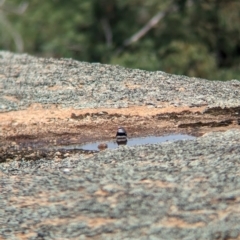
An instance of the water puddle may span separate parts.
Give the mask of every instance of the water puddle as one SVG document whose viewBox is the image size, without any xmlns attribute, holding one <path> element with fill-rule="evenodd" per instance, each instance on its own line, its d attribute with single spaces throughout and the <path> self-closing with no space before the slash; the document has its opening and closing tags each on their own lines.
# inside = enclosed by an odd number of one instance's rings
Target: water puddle
<svg viewBox="0 0 240 240">
<path fill-rule="evenodd" d="M 158 136 L 151 136 L 139 138 L 129 138 L 127 144 L 127 146 L 134 146 L 138 145 L 151 144 L 167 142 L 171 142 L 179 140 L 186 140 L 195 139 L 196 137 L 190 135 L 178 134 L 172 134 L 174 135 Z M 98 151 L 98 145 L 102 142 L 93 142 L 95 143 L 90 143 L 83 145 L 77 145 L 63 146 L 62 149 L 67 150 L 76 150 L 80 149 L 83 150 Z M 117 143 L 113 141 L 108 141 L 110 142 L 104 142 L 107 144 L 108 148 L 109 149 L 113 149 L 118 147 Z"/>
</svg>

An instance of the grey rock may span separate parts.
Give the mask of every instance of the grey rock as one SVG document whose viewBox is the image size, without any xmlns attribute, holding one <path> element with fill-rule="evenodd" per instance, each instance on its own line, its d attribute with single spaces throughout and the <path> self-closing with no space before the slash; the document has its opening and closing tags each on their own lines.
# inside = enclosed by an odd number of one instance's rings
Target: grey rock
<svg viewBox="0 0 240 240">
<path fill-rule="evenodd" d="M 6 96 L 14 97 L 17 101 L 0 97 L 0 111 L 8 111 L 28 108 L 31 103 L 41 103 L 47 107 L 50 104 L 58 104 L 63 107 L 74 107 L 75 109 L 101 107 L 106 107 L 123 108 L 129 105 L 148 105 L 156 107 L 156 101 L 171 102 L 176 106 L 198 106 L 207 105 L 210 107 L 222 106 L 220 107 L 232 107 L 240 105 L 240 100 L 239 96 L 240 92 L 238 80 L 233 80 L 228 82 L 214 81 L 210 81 L 203 79 L 193 78 L 168 74 L 160 71 L 154 72 L 149 72 L 141 70 L 124 68 L 119 66 L 115 66 L 99 64 L 93 64 L 75 61 L 71 59 L 46 59 L 33 57 L 26 54 L 15 54 L 8 52 L 0 51 L 0 70 L 1 74 L 0 79 L 1 92 Z M 183 92 L 178 89 L 185 89 Z M 137 86 L 130 88 L 128 86 Z"/>
<path fill-rule="evenodd" d="M 177 141 L 173 143 L 157 144 L 131 147 L 127 146 L 112 150 L 103 151 L 90 157 L 81 155 L 70 156 L 59 162 L 49 159 L 40 159 L 36 161 L 16 161 L 0 163 L 0 188 L 3 194 L 0 195 L 0 237 L 7 239 L 16 239 L 19 233 L 26 234 L 31 239 L 67 239 L 71 238 L 86 239 L 90 237 L 98 239 L 218 239 L 239 238 L 240 234 L 239 224 L 240 220 L 239 208 L 240 188 L 239 168 L 240 164 L 240 130 L 233 129 L 225 132 L 211 133 L 193 140 Z M 162 106 L 156 102 L 171 102 L 180 106 L 199 106 L 206 103 L 206 113 L 215 107 L 223 109 L 240 106 L 240 83 L 236 80 L 226 82 L 214 81 L 167 74 L 163 72 L 150 72 L 116 66 L 79 62 L 69 59 L 47 59 L 37 58 L 24 54 L 15 54 L 1 51 L 0 56 L 0 104 L 2 112 L 23 109 L 34 103 L 41 103 L 47 108 L 50 103 L 58 104 L 64 107 L 84 108 L 91 107 L 125 107 L 129 104 L 134 105 L 143 105 L 150 102 L 152 106 Z M 63 169 L 70 169 L 69 173 L 64 173 Z M 136 88 L 127 88 L 126 83 Z"/>
</svg>

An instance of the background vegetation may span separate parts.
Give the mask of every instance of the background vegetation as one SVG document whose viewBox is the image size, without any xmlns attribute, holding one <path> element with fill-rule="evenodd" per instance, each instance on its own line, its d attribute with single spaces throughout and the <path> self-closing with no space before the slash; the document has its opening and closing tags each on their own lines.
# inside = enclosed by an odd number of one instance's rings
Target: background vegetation
<svg viewBox="0 0 240 240">
<path fill-rule="evenodd" d="M 82 61 L 116 64 L 132 68 L 137 68 L 149 70 L 158 70 L 170 73 L 213 79 L 225 80 L 232 79 L 240 79 L 240 0 L 234 0 L 123 0 L 40 0 L 33 0 L 20 4 L 18 0 L 0 0 L 0 49 L 15 51 L 23 51 L 34 55 L 52 57 L 70 57 Z"/>
</svg>

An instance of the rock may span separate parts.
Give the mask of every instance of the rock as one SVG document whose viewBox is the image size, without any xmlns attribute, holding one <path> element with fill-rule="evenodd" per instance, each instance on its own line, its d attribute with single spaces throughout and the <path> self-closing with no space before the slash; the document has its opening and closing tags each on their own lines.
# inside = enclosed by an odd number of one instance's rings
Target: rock
<svg viewBox="0 0 240 240">
<path fill-rule="evenodd" d="M 101 143 L 98 145 L 98 149 L 101 151 L 102 151 L 108 148 L 108 145 L 105 143 Z"/>
<path fill-rule="evenodd" d="M 0 159 L 8 162 L 0 163 L 0 184 L 1 188 L 0 211 L 1 220 L 0 239 L 29 238 L 41 238 L 84 239 L 89 237 L 97 239 L 236 239 L 240 237 L 239 221 L 240 177 L 239 172 L 240 160 L 240 137 L 239 124 L 240 94 L 239 81 L 221 82 L 173 75 L 162 72 L 151 72 L 108 65 L 84 63 L 68 59 L 48 59 L 32 57 L 26 54 L 16 54 L 0 51 L 0 84 L 1 88 L 0 111 L 5 112 L 25 109 L 36 103 L 47 109 L 52 104 L 72 109 L 68 116 L 78 122 L 80 132 L 86 120 L 92 121 L 93 117 L 102 119 L 109 117 L 116 119 L 116 125 L 123 114 L 113 115 L 109 109 L 108 114 L 100 110 L 94 116 L 91 113 L 77 114 L 77 109 L 96 108 L 121 108 L 129 106 L 142 106 L 149 102 L 149 106 L 164 107 L 170 103 L 184 107 L 188 106 L 195 107 L 206 105 L 203 115 L 217 116 L 217 121 L 187 121 L 184 128 L 217 127 L 230 126 L 233 118 L 236 128 L 225 132 L 213 132 L 192 140 L 180 141 L 131 147 L 127 146 L 105 151 L 88 151 L 86 155 L 81 154 L 85 150 L 76 150 L 73 155 L 52 148 L 48 158 L 40 151 L 37 160 L 24 160 L 20 151 L 18 161 L 13 160 L 12 152 L 15 146 L 8 147 L 2 144 Z M 181 115 L 160 115 L 159 121 L 165 117 L 180 120 L 178 126 L 181 127 Z M 99 150 L 107 149 L 106 143 L 100 143 Z M 126 86 L 137 86 L 134 90 Z M 7 100 L 2 96 L 13 96 Z M 73 128 L 66 128 L 66 134 Z M 56 129 L 51 133 L 57 135 Z M 121 121 L 125 125 L 126 118 Z M 13 125 L 8 127 L 21 128 Z M 41 124 L 35 127 L 41 128 Z"/>
</svg>

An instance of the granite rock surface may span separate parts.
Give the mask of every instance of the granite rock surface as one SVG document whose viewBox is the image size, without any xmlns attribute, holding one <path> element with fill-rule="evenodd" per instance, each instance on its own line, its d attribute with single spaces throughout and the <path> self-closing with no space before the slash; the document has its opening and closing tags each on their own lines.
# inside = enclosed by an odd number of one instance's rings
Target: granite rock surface
<svg viewBox="0 0 240 240">
<path fill-rule="evenodd" d="M 0 239 L 7 239 L 208 239 L 240 239 L 240 129 L 233 128 L 227 131 L 208 133 L 193 140 L 178 141 L 173 143 L 152 144 L 133 147 L 123 146 L 113 150 L 105 150 L 97 154 L 83 155 L 76 153 L 61 160 L 44 158 L 27 161 L 23 159 L 0 163 Z M 201 107 L 206 106 L 205 110 L 214 113 L 215 109 L 226 111 L 238 111 L 240 104 L 240 82 L 236 80 L 225 82 L 207 80 L 167 74 L 163 72 L 150 72 L 107 65 L 83 63 L 68 59 L 45 59 L 5 52 L 0 52 L 0 117 L 8 112 L 26 109 L 33 103 L 39 103 L 46 107 L 50 104 L 58 104 L 63 108 L 71 107 L 77 109 L 106 107 L 111 108 L 146 105 L 156 107 L 163 101 L 175 106 Z"/>
</svg>

